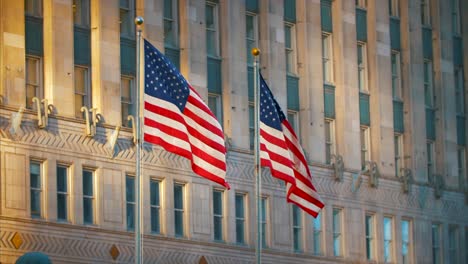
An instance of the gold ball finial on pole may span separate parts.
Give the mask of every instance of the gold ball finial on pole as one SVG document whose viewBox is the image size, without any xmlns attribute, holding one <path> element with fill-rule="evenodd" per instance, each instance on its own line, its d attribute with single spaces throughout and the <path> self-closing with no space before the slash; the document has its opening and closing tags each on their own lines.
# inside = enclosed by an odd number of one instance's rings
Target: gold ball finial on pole
<svg viewBox="0 0 468 264">
<path fill-rule="evenodd" d="M 255 57 L 260 55 L 260 49 L 256 48 L 252 48 L 251 52 L 254 57 L 255 55 Z"/>
<path fill-rule="evenodd" d="M 139 26 L 143 24 L 144 22 L 144 21 L 143 17 L 139 16 L 137 17 L 136 17 L 134 21 L 137 26 Z"/>
</svg>

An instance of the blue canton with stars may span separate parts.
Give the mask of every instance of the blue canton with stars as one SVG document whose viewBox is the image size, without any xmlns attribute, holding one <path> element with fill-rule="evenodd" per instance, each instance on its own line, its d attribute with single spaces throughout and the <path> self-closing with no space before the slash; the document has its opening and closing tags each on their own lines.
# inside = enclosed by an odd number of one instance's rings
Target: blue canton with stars
<svg viewBox="0 0 468 264">
<path fill-rule="evenodd" d="M 286 118 L 279 105 L 274 98 L 272 93 L 268 87 L 262 76 L 260 74 L 260 121 L 268 126 L 276 129 L 282 131 L 282 126 L 281 124 Z"/>
<path fill-rule="evenodd" d="M 165 57 L 162 53 L 153 46 L 146 40 L 144 41 L 145 51 L 145 94 L 170 102 L 175 105 L 183 112 L 190 92 L 188 84 L 186 80 L 176 68 L 170 60 Z"/>
</svg>

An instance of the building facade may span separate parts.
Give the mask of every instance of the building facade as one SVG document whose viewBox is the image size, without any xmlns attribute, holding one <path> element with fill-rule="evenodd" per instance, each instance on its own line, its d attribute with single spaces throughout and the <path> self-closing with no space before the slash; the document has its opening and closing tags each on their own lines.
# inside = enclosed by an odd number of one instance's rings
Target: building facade
<svg viewBox="0 0 468 264">
<path fill-rule="evenodd" d="M 256 234 L 255 185 L 253 158 L 253 59 L 250 49 L 259 46 L 262 73 L 300 139 L 309 163 L 314 183 L 326 206 L 315 219 L 285 201 L 285 186 L 263 169 L 261 207 L 262 257 L 263 263 L 468 263 L 468 197 L 466 136 L 468 107 L 466 103 L 468 64 L 468 2 L 461 0 L 237 0 L 42 0 L 0 1 L 0 263 L 13 263 L 24 253 L 39 251 L 48 255 L 54 263 L 129 263 L 134 261 L 135 189 L 135 154 L 133 121 L 136 116 L 136 46 L 134 16 L 143 16 L 142 36 L 167 55 L 207 103 L 223 126 L 227 143 L 227 178 L 232 190 L 227 190 L 192 173 L 188 161 L 153 145 L 144 145 L 142 198 L 144 263 L 254 263 Z"/>
</svg>

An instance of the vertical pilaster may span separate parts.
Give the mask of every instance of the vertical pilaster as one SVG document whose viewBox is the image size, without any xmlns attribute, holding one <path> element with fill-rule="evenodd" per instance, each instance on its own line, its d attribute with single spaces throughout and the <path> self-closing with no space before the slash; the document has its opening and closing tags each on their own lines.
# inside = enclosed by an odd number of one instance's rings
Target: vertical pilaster
<svg viewBox="0 0 468 264">
<path fill-rule="evenodd" d="M 140 15 L 144 16 L 145 21 L 144 22 L 143 36 L 159 50 L 162 51 L 164 50 L 164 37 L 163 16 L 164 0 L 155 0 L 153 1 L 145 1 L 144 6 L 144 13 Z"/>
</svg>

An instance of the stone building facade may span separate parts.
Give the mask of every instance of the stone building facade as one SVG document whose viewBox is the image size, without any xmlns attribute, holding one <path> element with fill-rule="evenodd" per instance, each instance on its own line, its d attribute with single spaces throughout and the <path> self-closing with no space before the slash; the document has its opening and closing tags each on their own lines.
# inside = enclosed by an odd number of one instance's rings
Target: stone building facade
<svg viewBox="0 0 468 264">
<path fill-rule="evenodd" d="M 309 162 L 314 184 L 326 205 L 316 220 L 285 202 L 285 187 L 264 169 L 262 176 L 262 227 L 264 233 L 263 263 L 468 263 L 468 195 L 466 145 L 467 111 L 465 81 L 468 77 L 468 17 L 468 2 L 461 0 L 230 0 L 38 0 L 14 1 L 0 0 L 0 263 L 13 263 L 26 252 L 39 251 L 48 255 L 54 263 L 130 263 L 134 261 L 134 190 L 135 158 L 134 133 L 126 116 L 135 114 L 135 15 L 144 16 L 143 36 L 170 58 L 206 101 L 222 124 L 228 144 L 227 178 L 232 190 L 226 190 L 192 173 L 188 161 L 153 145 L 144 145 L 143 164 L 144 263 L 255 263 L 256 220 L 252 135 L 252 59 L 248 49 L 257 46 L 263 51 L 260 58 L 263 76 L 298 133 Z"/>
</svg>

